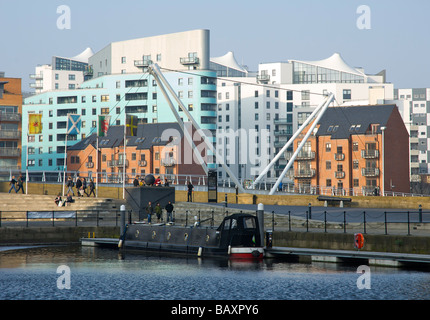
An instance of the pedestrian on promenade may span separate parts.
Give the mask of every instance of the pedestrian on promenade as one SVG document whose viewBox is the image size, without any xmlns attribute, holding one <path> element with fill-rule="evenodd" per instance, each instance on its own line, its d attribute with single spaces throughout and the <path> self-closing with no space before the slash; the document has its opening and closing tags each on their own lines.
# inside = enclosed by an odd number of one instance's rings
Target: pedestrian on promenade
<svg viewBox="0 0 430 320">
<path fill-rule="evenodd" d="M 15 176 L 12 176 L 12 180 L 11 178 L 10 183 L 11 189 L 10 187 L 9 192 L 10 194 L 13 188 L 17 194 L 17 191 L 15 185 L 16 183 Z"/>
<path fill-rule="evenodd" d="M 157 204 L 154 210 L 157 217 L 157 221 L 158 223 L 163 220 L 162 217 L 162 209 L 159 202 L 158 204 L 157 202 Z"/>
<path fill-rule="evenodd" d="M 94 197 L 96 197 L 95 190 L 95 185 L 93 181 L 93 179 L 90 179 L 89 187 L 90 189 L 90 193 L 88 195 L 89 198 L 91 195 L 92 194 L 94 194 Z"/>
<path fill-rule="evenodd" d="M 85 195 L 87 195 L 87 197 L 89 196 L 87 192 L 87 182 L 85 177 L 83 177 L 82 180 L 82 185 Z"/>
<path fill-rule="evenodd" d="M 191 182 L 189 182 L 188 187 L 188 193 L 187 202 L 193 202 L 192 195 L 194 188 L 194 187 Z"/>
<path fill-rule="evenodd" d="M 82 196 L 80 192 L 80 190 L 82 186 L 82 182 L 80 178 L 77 178 L 76 183 L 77 196 L 79 197 Z"/>
<path fill-rule="evenodd" d="M 68 187 L 68 189 L 66 193 L 67 194 L 72 193 L 74 197 L 74 195 L 75 195 L 73 190 L 74 184 L 74 183 L 71 177 L 69 175 L 66 186 Z"/>
<path fill-rule="evenodd" d="M 153 213 L 153 209 L 154 210 L 152 206 L 152 204 L 153 203 L 149 202 L 147 207 L 146 208 L 148 222 L 150 225 L 151 221 L 151 217 Z"/>
<path fill-rule="evenodd" d="M 167 213 L 167 223 L 172 222 L 173 222 L 172 213 L 174 209 L 174 207 L 171 202 L 172 201 L 169 201 L 165 208 L 165 209 Z"/>
<path fill-rule="evenodd" d="M 16 191 L 17 194 L 21 189 L 22 193 L 23 194 L 24 194 L 23 183 L 23 178 L 21 173 L 18 179 L 17 186 L 18 184 L 18 189 Z"/>
</svg>

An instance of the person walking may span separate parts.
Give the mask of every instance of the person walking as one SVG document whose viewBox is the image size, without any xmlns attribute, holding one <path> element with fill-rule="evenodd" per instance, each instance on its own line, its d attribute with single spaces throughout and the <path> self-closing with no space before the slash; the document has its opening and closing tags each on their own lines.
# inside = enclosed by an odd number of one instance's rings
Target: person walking
<svg viewBox="0 0 430 320">
<path fill-rule="evenodd" d="M 163 220 L 162 217 L 162 209 L 159 202 L 158 204 L 157 202 L 157 204 L 154 210 L 157 217 L 157 221 L 158 223 Z"/>
<path fill-rule="evenodd" d="M 76 183 L 77 196 L 80 197 L 81 195 L 80 190 L 82 186 L 82 182 L 80 178 L 77 178 Z"/>
<path fill-rule="evenodd" d="M 18 184 L 18 189 L 16 191 L 17 194 L 21 189 L 22 193 L 23 194 L 24 194 L 23 181 L 23 179 L 22 174 L 21 174 L 18 179 L 17 186 Z"/>
<path fill-rule="evenodd" d="M 82 180 L 82 185 L 84 192 L 85 195 L 87 195 L 87 198 L 89 196 L 87 192 L 87 182 L 85 177 L 83 177 Z"/>
<path fill-rule="evenodd" d="M 153 203 L 149 202 L 147 207 L 146 208 L 148 223 L 151 224 L 151 217 L 153 213 L 153 209 L 152 204 Z"/>
<path fill-rule="evenodd" d="M 187 202 L 193 202 L 192 196 L 194 187 L 191 182 L 189 182 L 188 187 L 188 193 Z"/>
<path fill-rule="evenodd" d="M 167 213 L 167 223 L 172 222 L 173 222 L 172 213 L 174 209 L 174 207 L 171 202 L 170 200 L 167 205 L 166 204 L 165 209 Z"/>
<path fill-rule="evenodd" d="M 88 197 L 92 196 L 90 195 L 93 194 L 94 194 L 94 197 L 96 197 L 95 190 L 95 185 L 92 178 L 91 180 L 90 178 L 89 186 L 90 190 L 90 194 L 89 192 Z"/>
<path fill-rule="evenodd" d="M 11 193 L 12 189 L 15 190 L 16 194 L 17 192 L 15 185 L 17 181 L 15 180 L 15 176 L 12 176 L 12 179 L 10 181 L 10 186 L 11 186 L 9 190 L 9 193 Z"/>
<path fill-rule="evenodd" d="M 74 195 L 75 195 L 73 190 L 74 184 L 74 183 L 71 177 L 69 175 L 68 180 L 66 185 L 68 188 L 68 189 L 66 193 L 67 194 L 72 193 L 74 197 Z"/>
</svg>

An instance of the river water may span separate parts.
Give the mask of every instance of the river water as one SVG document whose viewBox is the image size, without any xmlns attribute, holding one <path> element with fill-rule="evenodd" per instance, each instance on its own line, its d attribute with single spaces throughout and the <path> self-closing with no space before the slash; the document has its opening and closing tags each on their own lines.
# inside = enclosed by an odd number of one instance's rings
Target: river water
<svg viewBox="0 0 430 320">
<path fill-rule="evenodd" d="M 222 260 L 170 257 L 155 255 L 124 253 L 120 254 L 118 250 L 73 246 L 55 246 L 51 247 L 0 248 L 0 300 L 173 300 L 191 301 L 196 300 L 226 300 L 230 301 L 245 300 L 410 300 L 426 300 L 430 298 L 430 272 L 388 268 L 370 267 L 364 280 L 358 281 L 362 274 L 357 273 L 358 266 L 323 263 L 296 263 L 278 262 L 269 260 L 259 263 L 241 263 Z"/>
</svg>

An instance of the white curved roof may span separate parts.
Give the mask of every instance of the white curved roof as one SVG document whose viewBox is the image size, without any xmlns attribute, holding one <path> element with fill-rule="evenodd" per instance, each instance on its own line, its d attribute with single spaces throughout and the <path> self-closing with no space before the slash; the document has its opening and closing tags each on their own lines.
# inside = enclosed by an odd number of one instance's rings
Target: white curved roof
<svg viewBox="0 0 430 320">
<path fill-rule="evenodd" d="M 222 65 L 231 69 L 234 69 L 243 72 L 248 73 L 248 71 L 239 65 L 236 60 L 234 56 L 234 53 L 230 51 L 225 55 L 220 57 L 212 58 L 210 60 L 211 62 L 216 63 Z"/>
<path fill-rule="evenodd" d="M 88 63 L 89 58 L 94 55 L 94 53 L 91 48 L 88 48 L 83 51 L 83 52 L 76 56 L 72 58 L 69 59 L 73 60 L 78 61 L 86 63 Z"/>
<path fill-rule="evenodd" d="M 315 66 L 343 72 L 348 73 L 354 74 L 360 76 L 366 76 L 364 73 L 354 68 L 349 66 L 344 60 L 339 53 L 335 53 L 330 57 L 329 58 L 317 61 L 308 61 L 290 60 L 290 62 L 297 62 L 311 65 Z"/>
</svg>

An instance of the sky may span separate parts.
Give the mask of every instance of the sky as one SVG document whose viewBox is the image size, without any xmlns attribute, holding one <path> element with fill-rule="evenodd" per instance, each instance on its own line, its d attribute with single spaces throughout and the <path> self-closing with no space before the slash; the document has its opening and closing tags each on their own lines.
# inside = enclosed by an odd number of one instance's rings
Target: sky
<svg viewBox="0 0 430 320">
<path fill-rule="evenodd" d="M 264 1 L 246 0 L 187 0 L 183 1 L 165 0 L 150 1 L 142 0 L 103 1 L 99 0 L 46 0 L 40 1 L 18 0 L 0 0 L 0 20 L 3 28 L 0 40 L 0 71 L 5 71 L 7 77 L 22 78 L 23 91 L 31 91 L 29 75 L 34 73 L 37 65 L 50 64 L 53 56 L 73 57 L 90 46 L 95 53 L 112 42 L 197 29 L 209 29 L 211 40 L 211 57 L 219 57 L 232 50 L 239 63 L 247 65 L 250 70 L 258 70 L 258 63 L 286 61 L 290 59 L 303 60 L 319 60 L 327 58 L 336 52 L 340 53 L 346 62 L 353 67 L 363 67 L 367 74 L 374 74 L 386 69 L 388 82 L 394 83 L 395 88 L 430 88 L 430 61 L 429 57 L 430 49 L 430 0 L 391 1 L 383 0 L 268 0 Z M 58 21 L 63 22 L 64 12 L 56 10 L 63 5 L 70 7 L 70 29 L 58 29 Z M 367 6 L 366 11 L 357 11 L 362 4 Z"/>
</svg>

